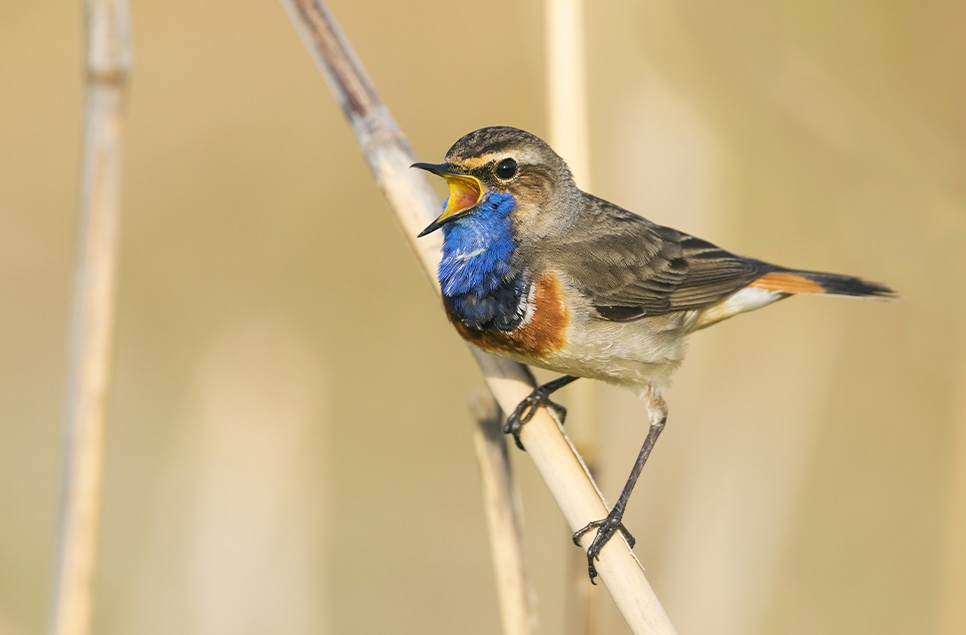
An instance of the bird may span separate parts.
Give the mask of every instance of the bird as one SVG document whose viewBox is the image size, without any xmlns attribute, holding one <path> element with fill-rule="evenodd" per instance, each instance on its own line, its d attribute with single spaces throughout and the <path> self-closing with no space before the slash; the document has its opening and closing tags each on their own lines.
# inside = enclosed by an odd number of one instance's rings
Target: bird
<svg viewBox="0 0 966 635">
<path fill-rule="evenodd" d="M 437 272 L 445 313 L 462 338 L 483 350 L 562 375 L 538 387 L 508 416 L 504 429 L 523 450 L 518 433 L 541 406 L 554 409 L 562 423 L 565 409 L 549 399 L 553 392 L 581 377 L 635 390 L 646 405 L 649 428 L 636 461 L 616 503 L 605 518 L 591 522 L 572 535 L 576 545 L 584 534 L 597 530 L 587 552 L 589 580 L 595 584 L 595 563 L 603 546 L 619 532 L 634 546 L 634 538 L 621 522 L 631 493 L 669 415 L 664 392 L 684 357 L 690 333 L 797 294 L 819 294 L 889 299 L 897 297 L 891 288 L 856 277 L 788 268 L 731 253 L 705 240 L 653 222 L 578 188 L 564 159 L 538 136 L 512 126 L 491 126 L 472 131 L 455 142 L 440 163 L 415 163 L 411 166 L 444 178 L 450 190 L 441 214 L 417 236 L 443 231 L 442 255 Z"/>
</svg>

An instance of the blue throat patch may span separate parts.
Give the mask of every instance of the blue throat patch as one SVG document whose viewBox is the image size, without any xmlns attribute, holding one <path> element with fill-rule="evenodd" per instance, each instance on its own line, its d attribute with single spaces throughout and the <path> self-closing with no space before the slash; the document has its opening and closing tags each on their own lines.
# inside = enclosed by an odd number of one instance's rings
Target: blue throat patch
<svg viewBox="0 0 966 635">
<path fill-rule="evenodd" d="M 522 320 L 521 299 L 529 289 L 520 272 L 514 274 L 510 270 L 510 261 L 517 243 L 513 236 L 512 222 L 508 215 L 516 208 L 515 200 L 511 194 L 488 193 L 475 209 L 442 227 L 444 237 L 443 254 L 438 271 L 438 278 L 444 298 L 453 314 L 469 327 L 487 331 L 509 331 L 515 329 Z"/>
</svg>

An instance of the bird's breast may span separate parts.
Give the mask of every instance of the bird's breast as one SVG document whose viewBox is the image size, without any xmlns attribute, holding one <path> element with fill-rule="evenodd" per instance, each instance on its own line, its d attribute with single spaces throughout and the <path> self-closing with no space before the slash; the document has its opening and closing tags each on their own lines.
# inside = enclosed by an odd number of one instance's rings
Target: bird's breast
<svg viewBox="0 0 966 635">
<path fill-rule="evenodd" d="M 453 309 L 449 302 L 444 302 L 447 315 L 463 338 L 483 350 L 508 356 L 525 361 L 538 361 L 562 350 L 566 345 L 566 335 L 571 318 L 558 278 L 552 273 L 547 273 L 533 283 L 521 307 L 523 315 L 518 326 L 511 330 L 482 330 L 468 325 Z"/>
</svg>

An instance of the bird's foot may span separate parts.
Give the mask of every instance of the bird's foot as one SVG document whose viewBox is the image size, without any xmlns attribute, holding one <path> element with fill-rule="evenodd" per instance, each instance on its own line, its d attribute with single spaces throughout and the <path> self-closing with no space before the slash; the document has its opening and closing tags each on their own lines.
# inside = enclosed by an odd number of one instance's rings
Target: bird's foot
<svg viewBox="0 0 966 635">
<path fill-rule="evenodd" d="M 616 507 L 603 519 L 591 522 L 573 534 L 573 542 L 580 547 L 579 539 L 590 530 L 597 529 L 597 534 L 587 550 L 588 564 L 588 573 L 592 584 L 596 584 L 595 579 L 598 575 L 594 561 L 599 559 L 599 554 L 604 545 L 619 531 L 625 538 L 632 549 L 635 544 L 635 539 L 621 522 L 623 513 L 623 509 Z"/>
<path fill-rule="evenodd" d="M 504 434 L 512 434 L 517 447 L 521 450 L 525 450 L 520 438 L 520 432 L 523 426 L 533 418 L 539 408 L 546 407 L 553 410 L 562 425 L 566 417 L 566 408 L 550 400 L 549 395 L 560 386 L 545 384 L 536 388 L 522 401 L 518 404 L 514 411 L 507 419 L 503 429 Z"/>
</svg>

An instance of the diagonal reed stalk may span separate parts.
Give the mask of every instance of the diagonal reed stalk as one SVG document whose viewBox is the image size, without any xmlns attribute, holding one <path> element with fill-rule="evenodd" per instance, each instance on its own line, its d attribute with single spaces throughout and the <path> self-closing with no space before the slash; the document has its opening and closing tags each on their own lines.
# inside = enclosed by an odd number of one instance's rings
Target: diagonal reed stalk
<svg viewBox="0 0 966 635">
<path fill-rule="evenodd" d="M 91 629 L 103 456 L 104 423 L 109 384 L 112 349 L 120 210 L 121 128 L 127 80 L 132 60 L 126 0 L 89 0 L 84 4 L 87 52 L 86 120 L 79 239 L 70 341 L 68 388 L 54 595 L 48 624 L 51 635 L 82 635 Z"/>
<path fill-rule="evenodd" d="M 415 159 L 410 146 L 375 90 L 328 10 L 320 0 L 280 0 L 296 29 L 342 107 L 377 184 L 383 192 L 403 232 L 428 276 L 433 278 L 440 256 L 439 238 L 415 240 L 416 234 L 433 218 L 438 206 L 436 199 L 424 176 L 412 173 L 409 167 Z M 607 510 L 599 492 L 559 425 L 544 408 L 523 428 L 521 436 L 527 452 L 573 530 L 606 516 Z M 597 570 L 634 634 L 668 634 L 676 632 L 644 575 L 643 569 L 623 539 L 613 539 L 603 548 Z M 511 411 L 533 388 L 532 377 L 525 367 L 470 347 L 492 393 L 504 411 Z M 589 545 L 593 531 L 582 539 Z"/>
</svg>

